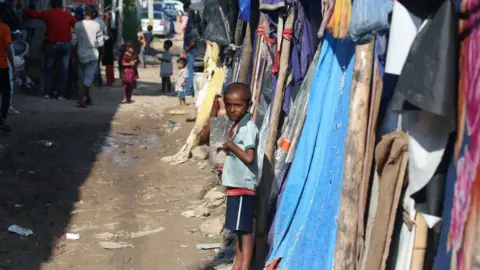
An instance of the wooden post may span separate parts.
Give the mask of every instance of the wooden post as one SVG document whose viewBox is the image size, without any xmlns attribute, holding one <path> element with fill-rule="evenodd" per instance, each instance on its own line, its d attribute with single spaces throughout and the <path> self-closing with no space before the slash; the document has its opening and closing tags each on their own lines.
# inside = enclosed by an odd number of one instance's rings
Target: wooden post
<svg viewBox="0 0 480 270">
<path fill-rule="evenodd" d="M 363 257 L 364 246 L 365 242 L 365 213 L 368 194 L 370 183 L 373 159 L 375 147 L 378 116 L 381 100 L 383 85 L 383 81 L 378 68 L 378 61 L 375 61 L 372 89 L 370 101 L 370 108 L 366 141 L 366 151 L 363 170 L 362 181 L 359 198 L 359 206 L 358 233 L 357 258 L 359 259 Z M 360 259 L 357 263 L 361 263 Z M 358 266 L 357 269 L 361 269 Z"/>
<path fill-rule="evenodd" d="M 282 36 L 281 46 L 278 50 L 281 52 L 279 69 L 275 95 L 273 100 L 270 117 L 269 127 L 269 134 L 266 143 L 265 154 L 266 160 L 270 165 L 270 169 L 273 169 L 273 156 L 277 140 L 278 127 L 283 103 L 285 84 L 287 77 L 287 68 L 289 64 L 290 56 L 291 40 Z M 265 246 L 267 237 L 266 233 L 268 202 L 271 187 L 274 177 L 269 177 L 267 178 L 262 178 L 258 190 L 258 215 L 256 223 L 256 229 L 255 233 L 256 239 L 255 243 L 256 249 L 256 267 L 258 267 L 260 262 L 263 262 L 265 258 Z M 295 14 L 293 8 L 290 8 L 288 16 L 286 20 L 284 29 L 292 29 L 294 24 Z M 264 166 L 264 172 L 269 169 Z"/>
<path fill-rule="evenodd" d="M 358 223 L 359 191 L 361 188 L 361 184 L 366 143 L 367 130 L 372 72 L 375 39 L 368 44 L 356 46 L 353 79 L 351 89 L 351 97 L 349 119 L 347 138 L 345 144 L 345 158 L 343 180 L 339 214 L 338 219 L 338 227 L 334 261 L 334 269 L 338 270 L 355 269 L 357 260 L 356 256 Z"/>
<path fill-rule="evenodd" d="M 251 78 L 252 84 L 251 82 L 252 94 L 252 105 L 250 110 L 253 115 L 252 119 L 255 120 L 257 111 L 256 109 L 258 105 L 258 100 L 260 96 L 261 92 L 261 87 L 263 79 L 264 69 L 265 71 L 264 64 L 261 68 L 260 65 L 262 58 L 262 52 L 261 48 L 265 45 L 263 44 L 264 36 L 258 33 L 258 29 L 256 32 L 256 41 L 254 61 L 254 65 L 252 71 Z M 263 22 L 264 18 L 263 14 L 260 14 L 260 18 L 259 21 L 258 26 L 263 26 Z M 262 68 L 262 70 L 259 69 Z"/>
<path fill-rule="evenodd" d="M 250 26 L 248 22 L 247 24 L 242 49 L 241 63 L 240 65 L 238 81 L 243 83 L 247 83 L 248 81 L 248 74 L 252 57 L 252 42 L 251 37 Z"/>
</svg>

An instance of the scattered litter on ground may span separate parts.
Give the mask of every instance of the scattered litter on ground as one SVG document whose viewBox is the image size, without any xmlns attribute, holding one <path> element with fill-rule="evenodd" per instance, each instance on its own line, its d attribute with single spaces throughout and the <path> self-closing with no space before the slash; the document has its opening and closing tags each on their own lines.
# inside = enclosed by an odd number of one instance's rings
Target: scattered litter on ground
<svg viewBox="0 0 480 270">
<path fill-rule="evenodd" d="M 63 235 L 62 239 L 71 240 L 78 240 L 80 239 L 80 235 L 75 233 L 65 233 L 67 234 Z"/>
<path fill-rule="evenodd" d="M 169 212 L 169 210 L 167 209 L 156 209 L 150 210 L 146 209 L 145 212 L 155 213 L 158 212 Z"/>
<path fill-rule="evenodd" d="M 122 133 L 113 133 L 111 134 L 106 134 L 100 135 L 100 138 L 94 143 L 93 149 L 95 153 L 109 156 L 110 155 L 117 155 L 121 147 L 136 146 L 139 148 L 149 148 L 154 147 L 158 145 L 158 137 L 155 135 L 140 136 L 136 134 Z"/>
<path fill-rule="evenodd" d="M 15 204 L 15 208 L 21 208 L 24 206 L 20 204 Z"/>
<path fill-rule="evenodd" d="M 95 235 L 95 238 L 101 240 L 107 240 L 111 239 L 115 237 L 115 234 L 108 232 L 103 232 L 105 233 L 100 233 Z"/>
<path fill-rule="evenodd" d="M 181 245 L 178 247 L 183 248 L 188 248 L 188 245 Z"/>
<path fill-rule="evenodd" d="M 182 216 L 189 218 L 194 217 L 195 217 L 195 214 L 193 210 L 189 210 L 182 212 Z"/>
<path fill-rule="evenodd" d="M 172 115 L 185 115 L 186 113 L 186 111 L 184 110 L 173 110 L 169 111 L 169 114 Z"/>
<path fill-rule="evenodd" d="M 196 116 L 190 116 L 186 118 L 186 122 L 195 122 L 196 120 Z"/>
<path fill-rule="evenodd" d="M 15 225 L 11 225 L 8 229 L 9 232 L 15 233 L 19 235 L 26 236 L 28 236 L 33 235 L 33 231 L 31 229 L 20 227 L 22 226 Z"/>
<path fill-rule="evenodd" d="M 197 249 L 201 250 L 205 250 L 218 249 L 222 247 L 222 243 L 217 243 L 205 244 L 197 243 L 196 245 Z"/>
<path fill-rule="evenodd" d="M 47 140 L 41 140 L 37 141 L 33 141 L 29 143 L 32 144 L 40 144 L 46 147 L 58 146 L 58 144 L 54 142 Z"/>
<path fill-rule="evenodd" d="M 166 122 L 170 125 L 176 125 L 177 123 L 175 120 L 171 119 L 170 119 Z"/>
<path fill-rule="evenodd" d="M 135 247 L 131 244 L 124 242 L 99 242 L 100 246 L 105 249 L 115 249 L 128 248 L 132 248 Z"/>
<path fill-rule="evenodd" d="M 163 227 L 159 227 L 157 228 L 152 230 L 148 230 L 136 232 L 127 232 L 121 231 L 114 233 L 107 232 L 101 233 L 95 235 L 95 238 L 99 240 L 110 241 L 115 239 L 119 239 L 123 240 L 139 238 L 142 237 L 157 233 L 165 230 L 165 228 Z"/>
<path fill-rule="evenodd" d="M 175 198 L 170 198 L 165 200 L 167 201 L 165 202 L 176 202 L 181 201 L 179 199 Z"/>
<path fill-rule="evenodd" d="M 198 228 L 195 228 L 190 230 L 189 231 L 190 234 L 201 232 L 200 231 Z"/>
<path fill-rule="evenodd" d="M 153 234 L 166 230 L 164 229 L 166 228 L 160 227 L 159 228 L 151 230 L 142 231 L 138 232 L 133 232 L 130 234 L 130 238 L 137 238 Z"/>
</svg>

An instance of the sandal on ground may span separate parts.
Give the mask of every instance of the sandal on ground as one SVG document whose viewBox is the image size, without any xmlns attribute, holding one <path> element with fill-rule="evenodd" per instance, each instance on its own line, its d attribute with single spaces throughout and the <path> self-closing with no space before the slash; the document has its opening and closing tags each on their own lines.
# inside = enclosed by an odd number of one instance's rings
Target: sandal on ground
<svg viewBox="0 0 480 270">
<path fill-rule="evenodd" d="M 83 103 L 77 102 L 76 107 L 79 108 L 86 108 L 87 106 Z"/>
</svg>

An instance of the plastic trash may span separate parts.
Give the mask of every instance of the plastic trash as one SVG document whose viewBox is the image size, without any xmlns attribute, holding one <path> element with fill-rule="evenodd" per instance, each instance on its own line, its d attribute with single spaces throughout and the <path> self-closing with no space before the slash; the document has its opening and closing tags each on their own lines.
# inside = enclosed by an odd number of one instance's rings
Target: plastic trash
<svg viewBox="0 0 480 270">
<path fill-rule="evenodd" d="M 80 239 L 80 235 L 79 234 L 71 233 L 66 233 L 62 238 L 62 239 L 73 240 L 78 240 Z"/>
<path fill-rule="evenodd" d="M 353 41 L 357 43 L 366 43 L 372 40 L 376 32 L 389 28 L 388 15 L 392 10 L 393 6 L 393 1 L 385 0 L 355 0 L 353 2 L 351 20 L 349 30 L 349 34 Z"/>
<path fill-rule="evenodd" d="M 37 141 L 32 141 L 31 144 L 40 144 L 46 147 L 49 147 L 56 146 L 58 145 L 54 142 L 47 140 L 41 140 Z"/>
<path fill-rule="evenodd" d="M 197 249 L 201 250 L 205 250 L 216 249 L 222 248 L 222 243 L 218 243 L 206 244 L 197 243 L 196 245 Z"/>
<path fill-rule="evenodd" d="M 19 235 L 25 236 L 29 237 L 27 236 L 33 235 L 33 231 L 31 229 L 20 227 L 22 226 L 15 225 L 11 225 L 8 229 L 9 232 L 15 233 Z"/>
</svg>

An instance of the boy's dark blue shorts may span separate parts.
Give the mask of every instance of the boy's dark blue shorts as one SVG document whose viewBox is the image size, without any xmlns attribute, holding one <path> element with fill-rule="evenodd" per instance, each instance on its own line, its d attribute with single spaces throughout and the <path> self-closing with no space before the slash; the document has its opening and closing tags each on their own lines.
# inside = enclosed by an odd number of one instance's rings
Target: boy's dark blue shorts
<svg viewBox="0 0 480 270">
<path fill-rule="evenodd" d="M 228 196 L 227 195 L 225 228 L 232 232 L 253 233 L 253 218 L 254 200 L 255 196 L 247 195 L 243 195 L 241 196 Z"/>
</svg>

